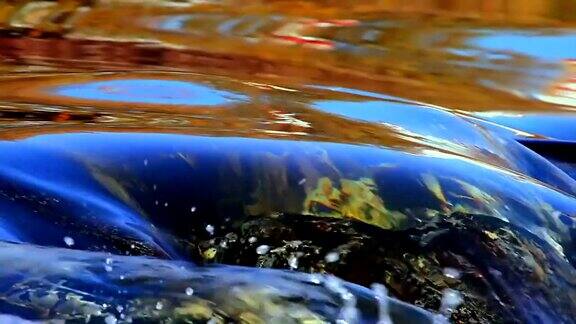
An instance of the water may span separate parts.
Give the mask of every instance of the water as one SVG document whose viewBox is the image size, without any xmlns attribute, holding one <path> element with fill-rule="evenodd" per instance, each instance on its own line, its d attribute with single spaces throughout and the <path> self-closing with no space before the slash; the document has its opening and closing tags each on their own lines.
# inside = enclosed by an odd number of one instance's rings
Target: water
<svg viewBox="0 0 576 324">
<path fill-rule="evenodd" d="M 106 323 L 167 320 L 297 322 L 308 320 L 345 323 L 421 321 L 540 322 L 572 322 L 576 312 L 575 273 L 576 162 L 571 155 L 576 135 L 572 122 L 576 100 L 576 43 L 574 5 L 566 1 L 522 1 L 413 4 L 367 0 L 330 4 L 302 1 L 78 1 L 13 1 L 0 4 L 0 253 L 1 266 L 0 311 L 6 319 L 49 320 L 92 320 Z M 305 272 L 338 276 L 317 275 L 311 284 Z"/>
</svg>

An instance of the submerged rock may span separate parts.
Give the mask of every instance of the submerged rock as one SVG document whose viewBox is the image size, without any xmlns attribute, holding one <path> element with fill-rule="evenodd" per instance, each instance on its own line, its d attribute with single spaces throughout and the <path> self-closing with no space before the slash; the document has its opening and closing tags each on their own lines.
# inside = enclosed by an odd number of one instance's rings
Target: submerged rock
<svg viewBox="0 0 576 324">
<path fill-rule="evenodd" d="M 433 222 L 401 231 L 382 230 L 349 220 L 307 218 L 296 215 L 283 215 L 272 219 L 251 217 L 234 222 L 223 231 L 238 236 L 238 241 L 227 245 L 227 249 L 220 249 L 218 262 L 231 264 L 289 269 L 291 256 L 298 255 L 298 271 L 314 273 L 329 273 L 364 286 L 377 282 L 384 283 L 394 297 L 431 310 L 440 310 L 444 290 L 451 289 L 458 292 L 464 301 L 456 306 L 450 318 L 457 322 L 545 322 L 550 321 L 571 322 L 576 301 L 572 288 L 576 282 L 576 273 L 570 263 L 540 238 L 503 221 L 486 216 L 455 213 L 450 215 L 438 215 Z M 270 247 L 269 253 L 259 254 L 248 242 L 253 236 Z M 225 237 L 215 237 L 215 241 L 189 241 L 190 246 L 214 246 Z M 331 253 L 338 253 L 339 262 L 331 262 L 324 257 Z M 458 276 L 446 275 L 445 268 L 458 269 Z M 201 261 L 201 257 L 193 252 L 191 258 Z"/>
</svg>

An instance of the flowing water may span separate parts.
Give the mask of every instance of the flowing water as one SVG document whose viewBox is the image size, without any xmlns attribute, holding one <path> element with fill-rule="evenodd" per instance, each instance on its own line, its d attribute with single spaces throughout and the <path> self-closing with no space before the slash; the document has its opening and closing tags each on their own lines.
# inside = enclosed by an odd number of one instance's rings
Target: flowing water
<svg viewBox="0 0 576 324">
<path fill-rule="evenodd" d="M 129 322 L 290 323 L 392 323 L 475 322 L 572 323 L 576 317 L 576 160 L 571 153 L 576 147 L 576 5 L 571 1 L 550 0 L 452 1 L 282 1 L 235 0 L 207 1 L 62 0 L 58 1 L 3 1 L 0 10 L 0 322 L 33 321 L 115 323 Z"/>
</svg>

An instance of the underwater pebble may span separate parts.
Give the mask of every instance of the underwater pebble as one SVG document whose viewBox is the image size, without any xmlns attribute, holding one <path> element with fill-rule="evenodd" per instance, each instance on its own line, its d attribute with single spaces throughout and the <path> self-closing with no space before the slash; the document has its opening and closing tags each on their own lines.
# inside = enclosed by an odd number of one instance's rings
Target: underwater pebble
<svg viewBox="0 0 576 324">
<path fill-rule="evenodd" d="M 216 255 L 218 251 L 217 250 L 216 248 L 210 248 L 206 250 L 202 253 L 203 258 L 209 260 L 213 259 Z"/>
<path fill-rule="evenodd" d="M 225 235 L 225 238 L 230 242 L 236 242 L 238 238 L 239 237 L 235 234 L 233 233 L 229 233 Z"/>
</svg>

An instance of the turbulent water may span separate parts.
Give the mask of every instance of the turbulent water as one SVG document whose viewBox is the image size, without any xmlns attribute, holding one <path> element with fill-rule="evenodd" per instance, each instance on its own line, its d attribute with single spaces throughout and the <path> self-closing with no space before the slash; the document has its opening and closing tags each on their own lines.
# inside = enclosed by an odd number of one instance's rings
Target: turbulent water
<svg viewBox="0 0 576 324">
<path fill-rule="evenodd" d="M 576 160 L 572 153 L 576 147 L 576 6 L 570 1 L 338 1 L 188 1 L 73 0 L 67 1 L 4 1 L 0 5 L 0 322 L 18 323 L 28 321 L 118 323 L 124 322 L 295 323 L 414 323 L 465 322 L 572 323 L 576 317 Z"/>
</svg>

